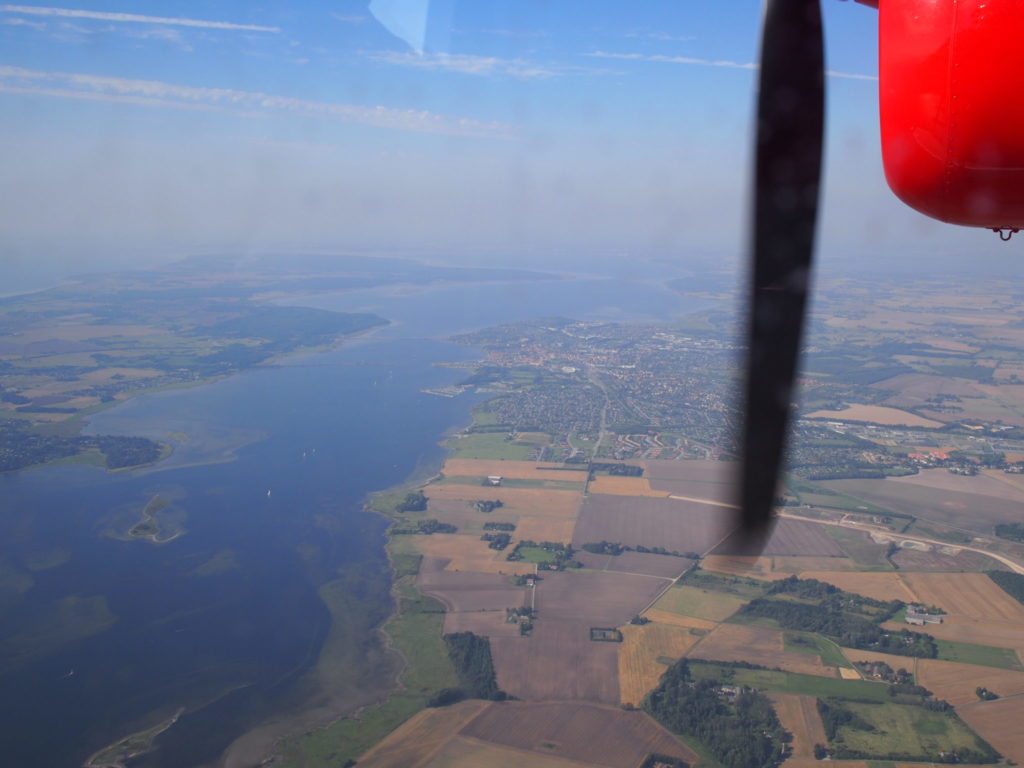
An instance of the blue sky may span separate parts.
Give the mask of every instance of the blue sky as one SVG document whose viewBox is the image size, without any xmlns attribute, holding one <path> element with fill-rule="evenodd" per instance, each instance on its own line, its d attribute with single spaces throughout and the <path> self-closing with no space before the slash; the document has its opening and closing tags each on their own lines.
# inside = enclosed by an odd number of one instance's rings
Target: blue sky
<svg viewBox="0 0 1024 768">
<path fill-rule="evenodd" d="M 636 2 L 520 0 L 365 0 L 311 3 L 163 2 L 136 4 L 91 0 L 54 6 L 0 4 L 0 143 L 5 172 L 0 180 L 0 252 L 7 264 L 56 255 L 72 261 L 108 257 L 141 260 L 219 249 L 351 250 L 479 260 L 677 257 L 727 259 L 743 250 L 760 3 L 754 0 Z M 822 250 L 824 260 L 884 259 L 896 251 L 911 258 L 960 258 L 997 249 L 987 234 L 949 229 L 904 209 L 885 190 L 878 147 L 875 12 L 855 3 L 825 2 L 829 80 L 829 131 Z M 426 29 L 415 21 L 426 6 Z"/>
</svg>

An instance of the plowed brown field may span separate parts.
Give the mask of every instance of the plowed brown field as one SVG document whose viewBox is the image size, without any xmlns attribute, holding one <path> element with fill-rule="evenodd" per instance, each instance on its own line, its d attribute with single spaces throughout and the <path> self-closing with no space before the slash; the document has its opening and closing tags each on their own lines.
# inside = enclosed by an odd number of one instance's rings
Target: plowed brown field
<svg viewBox="0 0 1024 768">
<path fill-rule="evenodd" d="M 494 704 L 479 715 L 462 730 L 461 735 L 492 743 L 612 768 L 636 766 L 651 752 L 680 757 L 692 765 L 697 757 L 689 749 L 642 712 L 627 712 L 618 708 L 566 702 L 537 703 L 525 702 L 503 702 Z M 531 765 L 528 757 L 523 764 Z"/>
<path fill-rule="evenodd" d="M 1024 698 L 1019 696 L 987 702 L 980 702 L 956 708 L 964 721 L 1004 756 L 1020 764 L 1024 761 Z"/>
</svg>

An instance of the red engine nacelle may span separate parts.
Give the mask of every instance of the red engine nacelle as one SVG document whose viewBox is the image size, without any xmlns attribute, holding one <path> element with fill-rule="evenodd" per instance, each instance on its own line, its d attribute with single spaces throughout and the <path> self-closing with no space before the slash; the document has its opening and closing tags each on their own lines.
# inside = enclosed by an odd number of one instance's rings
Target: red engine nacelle
<svg viewBox="0 0 1024 768">
<path fill-rule="evenodd" d="M 1024 0 L 879 0 L 880 107 L 882 153 L 887 181 L 895 194 L 914 209 L 945 222 L 998 229 L 1024 229 Z"/>
</svg>

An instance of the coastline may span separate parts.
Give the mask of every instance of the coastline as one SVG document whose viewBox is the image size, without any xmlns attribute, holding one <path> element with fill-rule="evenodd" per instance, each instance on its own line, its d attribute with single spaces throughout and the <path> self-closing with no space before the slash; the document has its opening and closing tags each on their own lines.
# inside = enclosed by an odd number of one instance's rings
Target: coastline
<svg viewBox="0 0 1024 768">
<path fill-rule="evenodd" d="M 301 732 L 294 731 L 278 736 L 261 755 L 264 762 L 291 768 L 305 765 L 328 745 L 332 761 L 355 760 L 407 720 L 426 707 L 426 698 L 415 684 L 439 671 L 427 668 L 441 667 L 435 689 L 456 682 L 443 642 L 444 605 L 420 592 L 415 583 L 419 567 L 419 556 L 400 551 L 402 537 L 391 536 L 390 529 L 402 518 L 394 510 L 395 499 L 411 491 L 424 488 L 441 476 L 441 468 L 452 451 L 448 445 L 452 437 L 474 423 L 473 411 L 483 403 L 477 402 L 470 406 L 466 418 L 446 429 L 436 443 L 443 449 L 435 461 L 414 468 L 405 480 L 388 488 L 372 492 L 363 501 L 362 512 L 382 516 L 389 524 L 385 532 L 384 550 L 390 577 L 391 611 L 373 631 L 383 650 L 399 665 L 391 675 L 385 692 L 374 701 L 361 703 L 340 713 L 329 722 Z M 231 768 L 245 764 L 239 750 L 242 740 L 257 734 L 253 730 L 230 747 L 223 763 Z M 433 632 L 425 632 L 415 624 L 434 624 Z M 250 760 L 256 752 L 247 750 Z M 431 636 L 435 647 L 429 648 Z"/>
<path fill-rule="evenodd" d="M 88 436 L 91 419 L 142 397 L 186 390 L 216 384 L 247 372 L 278 365 L 331 351 L 391 325 L 391 321 L 383 318 L 381 323 L 342 335 L 327 344 L 303 346 L 274 355 L 258 363 L 232 371 L 195 380 L 166 384 L 129 393 L 124 399 L 98 404 L 75 414 L 65 421 L 57 423 L 54 428 L 70 437 Z M 174 456 L 176 449 L 172 442 L 147 438 L 159 446 L 160 454 L 155 460 L 135 465 L 111 468 L 105 465 L 105 458 L 91 447 L 72 454 L 10 470 L 0 471 L 0 477 L 58 466 L 76 465 L 89 466 L 102 470 L 108 474 L 161 471 L 165 462 Z M 242 442 L 219 456 L 174 466 L 173 469 L 226 463 L 236 460 L 236 451 L 264 438 L 258 436 Z M 138 435 L 123 434 L 126 438 Z"/>
</svg>

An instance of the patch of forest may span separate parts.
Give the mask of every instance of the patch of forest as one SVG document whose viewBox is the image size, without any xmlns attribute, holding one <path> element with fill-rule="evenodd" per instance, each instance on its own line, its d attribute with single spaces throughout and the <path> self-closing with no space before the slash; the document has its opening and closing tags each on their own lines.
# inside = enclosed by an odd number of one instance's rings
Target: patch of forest
<svg viewBox="0 0 1024 768">
<path fill-rule="evenodd" d="M 454 665 L 460 684 L 458 688 L 447 688 L 440 691 L 429 700 L 428 706 L 446 706 L 468 698 L 473 698 L 500 701 L 510 697 L 498 687 L 491 652 L 489 639 L 470 632 L 458 632 L 444 635 L 444 640 L 447 647 L 449 657 Z"/>
<path fill-rule="evenodd" d="M 644 701 L 643 708 L 663 725 L 673 731 L 700 740 L 724 768 L 772 768 L 780 764 L 787 754 L 788 734 L 782 727 L 768 698 L 762 693 L 753 689 L 726 685 L 715 679 L 693 680 L 687 659 L 682 659 L 667 670 L 659 685 Z"/>
<path fill-rule="evenodd" d="M 756 598 L 742 608 L 736 615 L 741 618 L 761 618 L 770 619 L 785 629 L 819 633 L 842 646 L 897 655 L 925 658 L 935 658 L 938 650 L 935 640 L 929 635 L 904 629 L 896 631 L 886 630 L 880 626 L 905 605 L 900 600 L 880 601 L 840 590 L 832 585 L 812 579 L 800 579 L 794 576 L 774 583 L 763 597 Z"/>
</svg>

